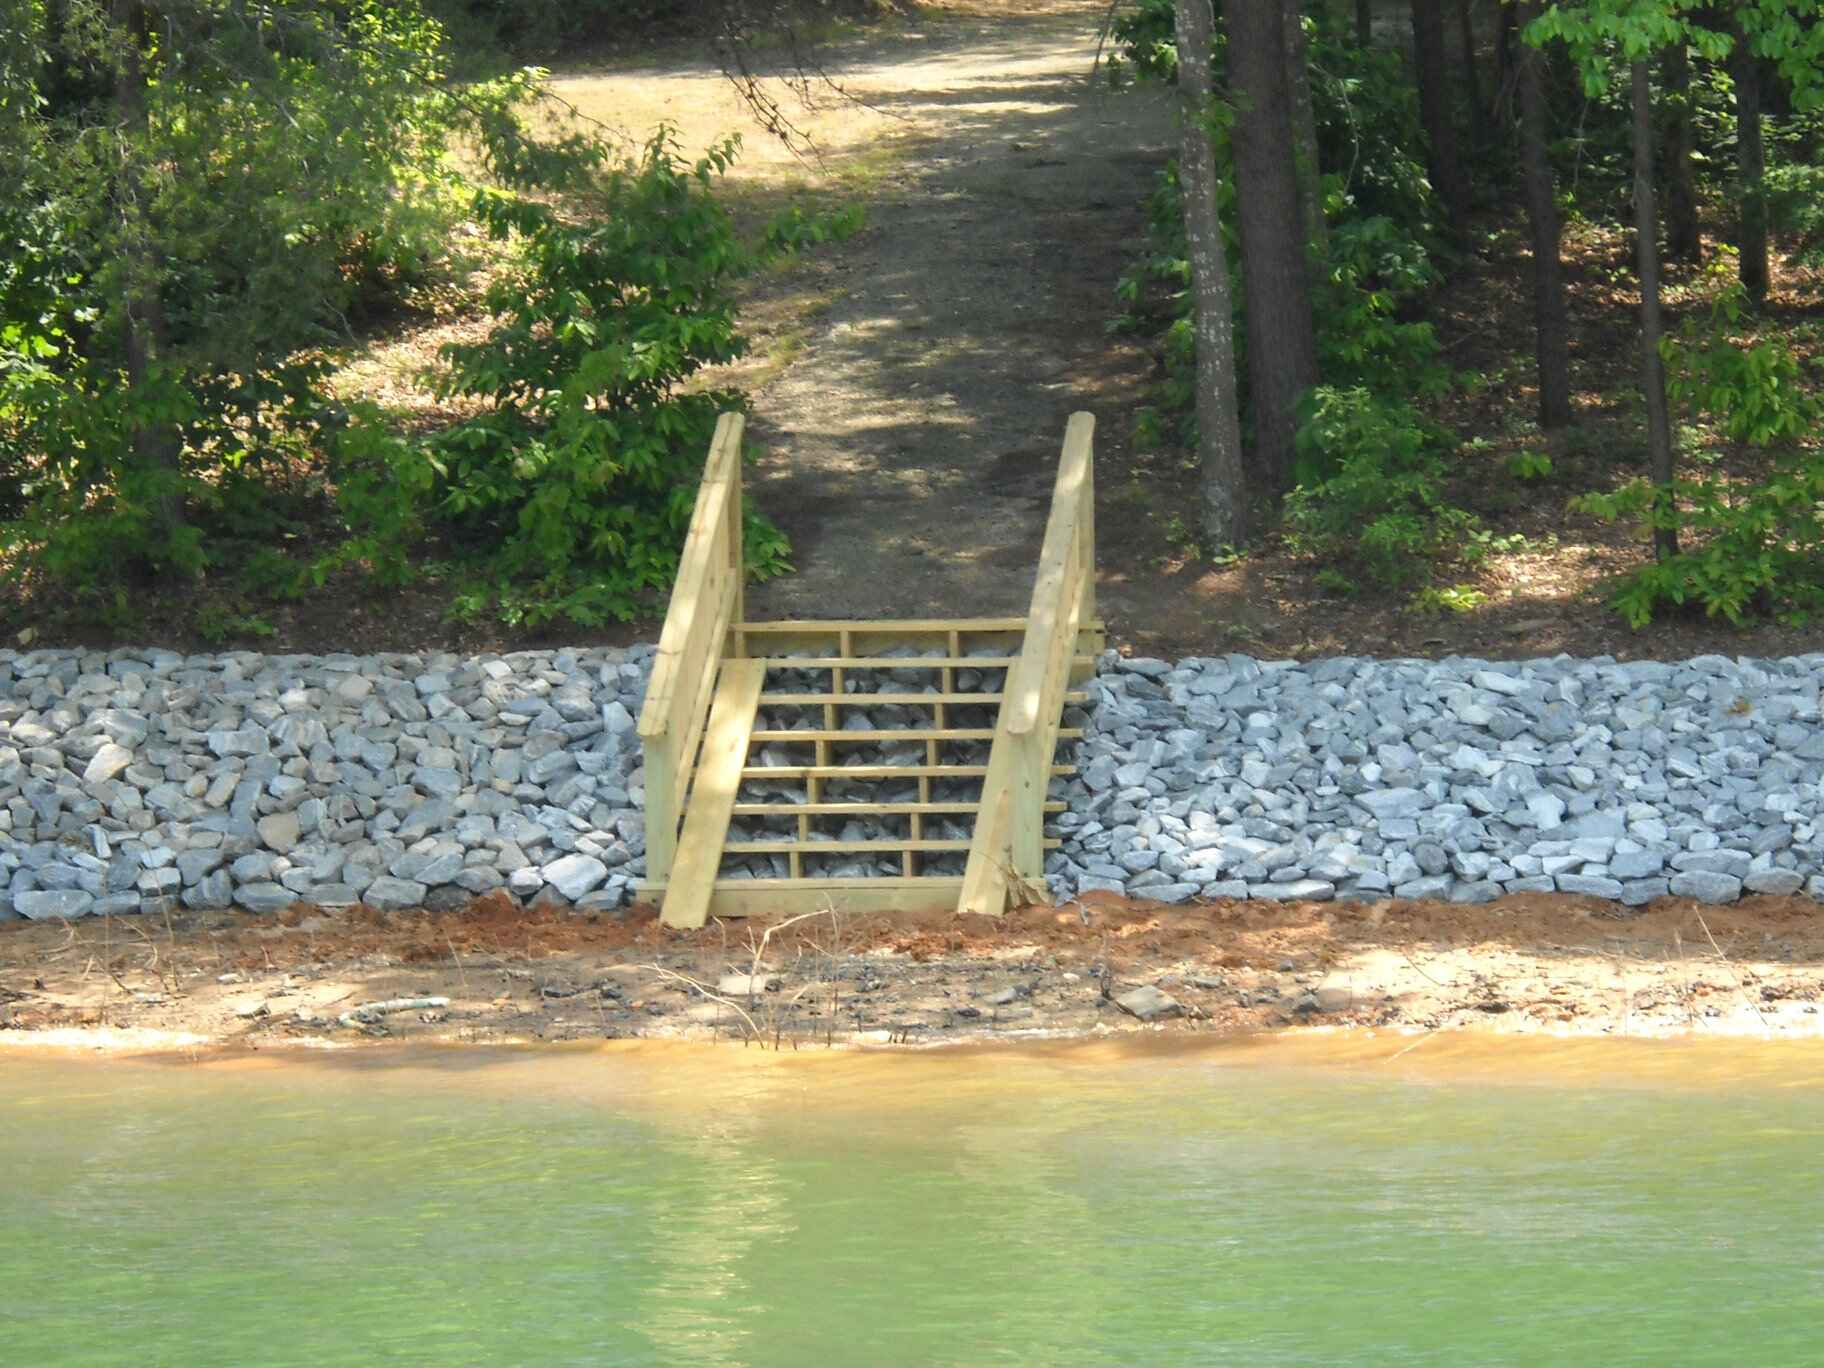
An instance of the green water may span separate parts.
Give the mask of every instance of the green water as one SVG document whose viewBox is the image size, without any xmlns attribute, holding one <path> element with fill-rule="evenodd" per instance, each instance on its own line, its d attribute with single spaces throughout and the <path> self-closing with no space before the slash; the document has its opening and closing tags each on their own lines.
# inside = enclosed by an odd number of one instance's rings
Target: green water
<svg viewBox="0 0 1824 1368">
<path fill-rule="evenodd" d="M 0 1058 L 0 1364 L 32 1364 L 1212 1364 L 1798 1364 L 1824 1361 L 1824 1046 L 1699 1051 L 1414 1053 L 1387 1041 L 1328 1053 L 1279 1045 L 1158 1055 L 1109 1049 L 1000 1054 L 770 1056 L 728 1048 L 195 1064 Z"/>
</svg>

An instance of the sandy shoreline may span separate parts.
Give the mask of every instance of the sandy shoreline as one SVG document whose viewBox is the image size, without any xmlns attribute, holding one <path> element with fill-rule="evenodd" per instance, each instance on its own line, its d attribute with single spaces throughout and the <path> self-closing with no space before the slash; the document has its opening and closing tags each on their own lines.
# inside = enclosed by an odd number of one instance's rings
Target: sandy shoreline
<svg viewBox="0 0 1824 1368">
<path fill-rule="evenodd" d="M 1100 896 L 1057 908 L 1026 908 L 1001 920 L 824 913 L 778 925 L 752 919 L 680 934 L 661 927 L 649 908 L 620 917 L 517 908 L 500 896 L 445 914 L 297 908 L 269 917 L 211 913 L 155 926 L 142 919 L 0 926 L 0 1046 L 109 1054 L 342 1048 L 405 1042 L 474 1045 L 634 1039 L 728 1041 L 789 1051 L 845 1045 L 917 1047 L 1158 1033 L 1215 1039 L 1338 1027 L 1417 1036 L 1438 1032 L 1580 1037 L 1806 1038 L 1824 1034 L 1824 919 L 1809 898 L 1753 898 L 1724 909 L 1666 899 L 1629 917 L 1595 900 L 1539 895 L 1481 905 L 1222 902 L 1169 907 Z"/>
</svg>

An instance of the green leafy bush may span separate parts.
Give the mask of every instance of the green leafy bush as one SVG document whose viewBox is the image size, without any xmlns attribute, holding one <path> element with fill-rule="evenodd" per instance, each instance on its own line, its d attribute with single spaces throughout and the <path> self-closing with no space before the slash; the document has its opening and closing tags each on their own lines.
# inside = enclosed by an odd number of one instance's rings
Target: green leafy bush
<svg viewBox="0 0 1824 1368">
<path fill-rule="evenodd" d="M 692 387 L 697 373 L 743 354 L 729 286 L 759 258 L 741 242 L 711 186 L 736 153 L 732 139 L 690 166 L 680 161 L 670 132 L 661 130 L 639 158 L 606 170 L 588 219 L 578 222 L 540 201 L 491 192 L 481 195 L 476 211 L 492 236 L 520 244 L 519 265 L 497 278 L 486 299 L 498 322 L 484 340 L 444 348 L 448 368 L 433 379 L 441 397 L 485 401 L 485 412 L 421 443 L 385 440 L 366 426 L 349 437 L 345 455 L 361 475 L 344 490 L 344 502 L 368 558 L 389 573 L 405 573 L 409 563 L 400 544 L 418 525 L 412 506 L 420 500 L 452 537 L 474 580 L 464 599 L 473 613 L 491 604 L 506 620 L 534 624 L 560 616 L 585 625 L 632 617 L 672 581 L 718 413 L 743 403 L 735 392 Z M 749 508 L 743 533 L 749 571 L 760 579 L 787 570 L 787 543 L 775 526 Z M 832 230 L 799 217 L 778 223 L 760 251 L 787 250 Z"/>
<path fill-rule="evenodd" d="M 1679 553 L 1643 566 L 1628 577 L 1611 602 L 1633 627 L 1645 626 L 1662 608 L 1690 605 L 1739 625 L 1756 614 L 1775 614 L 1790 622 L 1802 622 L 1824 607 L 1824 456 L 1814 437 L 1824 417 L 1824 406 L 1804 381 L 1801 365 L 1789 346 L 1772 339 L 1749 343 L 1735 335 L 1746 305 L 1740 286 L 1722 292 L 1707 319 L 1694 321 L 1664 342 L 1669 391 L 1742 453 L 1765 452 L 1766 474 L 1757 482 L 1738 482 L 1712 470 L 1679 477 L 1667 491 L 1638 479 L 1611 493 L 1581 496 L 1573 506 L 1606 518 L 1635 518 L 1648 527 L 1676 529 L 1682 539 Z"/>
<path fill-rule="evenodd" d="M 1402 402 L 1379 397 L 1362 388 L 1318 387 L 1309 400 L 1309 414 L 1298 435 L 1299 460 L 1333 473 L 1296 488 L 1286 500 L 1287 535 L 1292 548 L 1351 566 L 1376 585 L 1387 589 L 1405 588 L 1428 578 L 1433 563 L 1476 525 L 1473 515 L 1448 503 L 1443 491 L 1445 433 Z"/>
</svg>

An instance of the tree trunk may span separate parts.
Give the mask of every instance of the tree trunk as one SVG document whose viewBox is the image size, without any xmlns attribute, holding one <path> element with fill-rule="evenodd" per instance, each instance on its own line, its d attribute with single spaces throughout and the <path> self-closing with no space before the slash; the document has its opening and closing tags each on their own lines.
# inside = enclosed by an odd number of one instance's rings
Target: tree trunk
<svg viewBox="0 0 1824 1368">
<path fill-rule="evenodd" d="M 1764 303 L 1769 287 L 1768 227 L 1763 179 L 1765 170 L 1764 149 L 1761 122 L 1761 91 L 1759 61 L 1749 49 L 1745 38 L 1738 29 L 1731 62 L 1731 74 L 1736 88 L 1739 201 L 1738 237 L 1740 280 L 1756 307 Z"/>
<path fill-rule="evenodd" d="M 1283 10 L 1278 3 L 1231 3 L 1225 7 L 1230 81 L 1236 106 L 1232 133 L 1245 293 L 1251 406 L 1254 418 L 1255 456 L 1252 472 L 1260 490 L 1279 494 L 1291 485 L 1298 400 L 1318 381 L 1312 308 L 1291 125 Z"/>
<path fill-rule="evenodd" d="M 1560 250 L 1561 225 L 1555 198 L 1552 171 L 1547 154 L 1547 115 L 1542 54 L 1530 45 L 1522 45 L 1517 75 L 1520 110 L 1520 146 L 1523 186 L 1529 222 L 1533 263 L 1532 274 L 1540 423 L 1548 430 L 1571 422 L 1568 352 L 1568 313 Z M 1521 22 L 1529 22 L 1538 14 L 1538 0 L 1526 0 Z"/>
<path fill-rule="evenodd" d="M 1308 245 L 1321 253 L 1326 240 L 1326 226 L 1324 221 L 1317 136 L 1309 76 L 1308 37 L 1304 29 L 1301 0 L 1283 0 L 1286 39 L 1288 84 L 1293 114 L 1292 131 L 1296 146 L 1299 201 Z"/>
<path fill-rule="evenodd" d="M 1650 474 L 1659 491 L 1654 533 L 1655 555 L 1662 560 L 1678 553 L 1677 527 L 1672 523 L 1674 465 L 1667 394 L 1660 345 L 1662 330 L 1657 233 L 1658 221 L 1654 192 L 1654 160 L 1651 88 L 1646 61 L 1631 62 L 1634 182 L 1642 331 L 1642 382 L 1647 410 Z"/>
<path fill-rule="evenodd" d="M 1207 123 L 1211 91 L 1211 56 L 1213 21 L 1211 0 L 1175 0 L 1181 132 L 1179 175 L 1194 290 L 1194 323 L 1197 382 L 1195 400 L 1198 429 L 1203 539 L 1209 548 L 1245 546 L 1249 533 L 1249 504 L 1239 425 L 1232 331 L 1233 309 L 1226 254 L 1217 213 L 1215 160 Z"/>
<path fill-rule="evenodd" d="M 146 16 L 142 0 L 112 0 L 111 15 L 122 51 L 115 81 L 115 110 L 122 151 L 116 191 L 125 275 L 123 346 L 127 383 L 136 400 L 129 441 L 137 474 L 152 477 L 158 488 L 153 500 L 164 546 L 169 546 L 186 519 L 178 479 L 180 441 L 173 425 L 143 416 L 143 404 L 166 341 L 166 325 L 153 245 L 145 213 L 142 157 L 149 138 L 143 47 L 146 40 Z"/>
<path fill-rule="evenodd" d="M 1457 0 L 1456 11 L 1462 55 L 1462 75 L 1467 101 L 1472 141 L 1479 145 L 1487 142 L 1486 112 L 1476 59 L 1476 50 L 1470 0 Z"/>
<path fill-rule="evenodd" d="M 1691 115 L 1690 69 L 1687 49 L 1682 41 L 1669 46 L 1664 57 L 1665 139 L 1663 154 L 1666 188 L 1666 245 L 1668 258 L 1693 264 L 1702 263 L 1702 248 L 1693 165 L 1693 127 Z"/>
<path fill-rule="evenodd" d="M 1362 47 L 1370 46 L 1372 42 L 1372 29 L 1373 9 L 1372 0 L 1356 0 L 1355 9 L 1356 33 L 1358 45 Z"/>
<path fill-rule="evenodd" d="M 1421 117 L 1429 144 L 1429 162 L 1432 181 L 1450 213 L 1460 223 L 1469 206 L 1469 191 L 1459 154 L 1446 74 L 1448 63 L 1445 42 L 1441 0 L 1411 0 L 1415 63 Z"/>
<path fill-rule="evenodd" d="M 1508 103 L 1517 79 L 1514 52 L 1516 33 L 1516 5 L 1504 0 L 1498 4 L 1498 24 L 1494 50 L 1496 69 L 1495 91 L 1490 102 L 1491 117 L 1498 123 L 1508 117 Z"/>
</svg>

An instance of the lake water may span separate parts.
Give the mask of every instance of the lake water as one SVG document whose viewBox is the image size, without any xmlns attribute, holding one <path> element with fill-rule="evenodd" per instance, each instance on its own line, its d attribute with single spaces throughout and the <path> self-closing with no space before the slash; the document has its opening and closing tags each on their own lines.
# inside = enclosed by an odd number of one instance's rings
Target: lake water
<svg viewBox="0 0 1824 1368">
<path fill-rule="evenodd" d="M 1106 1044 L 1016 1052 L 770 1054 L 725 1047 L 377 1054 L 192 1063 L 69 1060 L 0 1053 L 0 1364 L 812 1364 L 1795 1364 L 1824 1358 L 1824 1046 L 1353 1038 L 1161 1049 Z"/>
</svg>

